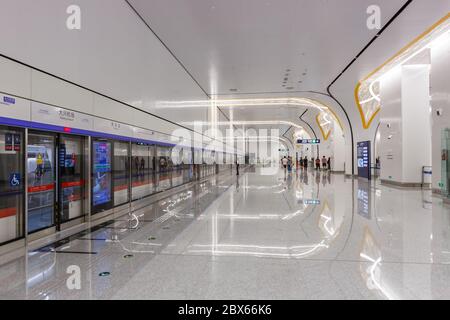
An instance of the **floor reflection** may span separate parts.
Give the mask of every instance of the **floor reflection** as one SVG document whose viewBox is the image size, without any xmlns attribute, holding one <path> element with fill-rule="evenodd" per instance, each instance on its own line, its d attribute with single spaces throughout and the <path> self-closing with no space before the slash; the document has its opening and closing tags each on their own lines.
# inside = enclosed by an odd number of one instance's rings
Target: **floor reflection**
<svg viewBox="0 0 450 320">
<path fill-rule="evenodd" d="M 263 175 L 259 169 L 242 174 L 238 177 L 229 174 L 209 179 L 203 183 L 120 218 L 36 250 L 29 250 L 26 255 L 0 266 L 0 298 L 37 299 L 119 299 L 182 298 L 186 299 L 223 298 L 258 298 L 277 297 L 281 299 L 324 298 L 351 299 L 405 299 L 450 298 L 450 289 L 445 284 L 450 281 L 450 209 L 428 191 L 396 189 L 384 186 L 375 181 L 348 178 L 344 175 L 321 171 L 301 170 L 288 173 L 281 170 L 275 175 Z M 68 280 L 73 274 L 73 265 L 80 268 L 80 289 L 69 289 Z"/>
</svg>

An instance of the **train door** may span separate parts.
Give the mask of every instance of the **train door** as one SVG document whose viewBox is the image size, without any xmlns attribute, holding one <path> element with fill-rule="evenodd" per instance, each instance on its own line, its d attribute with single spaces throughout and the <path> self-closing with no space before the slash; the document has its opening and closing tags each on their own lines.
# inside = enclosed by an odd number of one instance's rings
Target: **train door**
<svg viewBox="0 0 450 320">
<path fill-rule="evenodd" d="M 28 205 L 27 220 L 28 233 L 34 233 L 45 230 L 55 231 L 56 222 L 55 215 L 55 205 L 57 201 L 56 190 L 57 186 L 56 181 L 56 142 L 57 138 L 55 134 L 35 132 L 29 132 L 28 140 L 26 164 L 28 183 Z"/>
<path fill-rule="evenodd" d="M 58 180 L 59 184 L 58 191 L 58 218 L 57 216 L 58 229 L 60 229 L 60 225 L 80 218 L 84 216 L 85 180 L 85 162 L 83 150 L 84 150 L 85 139 L 84 137 L 68 135 L 60 135 L 59 139 L 58 158 Z"/>
</svg>

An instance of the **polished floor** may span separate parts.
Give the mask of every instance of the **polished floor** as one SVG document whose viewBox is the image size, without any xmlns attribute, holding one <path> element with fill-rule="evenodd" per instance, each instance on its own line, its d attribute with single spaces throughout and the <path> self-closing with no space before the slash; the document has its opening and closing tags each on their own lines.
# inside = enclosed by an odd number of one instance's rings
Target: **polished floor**
<svg viewBox="0 0 450 320">
<path fill-rule="evenodd" d="M 41 248 L 29 248 L 26 255 L 0 266 L 0 299 L 450 299 L 450 207 L 443 205 L 442 200 L 432 196 L 430 191 L 399 189 L 347 178 L 343 175 L 311 171 L 286 174 L 280 169 L 276 175 L 262 175 L 260 168 L 240 175 L 221 175 L 154 204 L 141 214 L 126 216 Z M 73 285 L 72 273 L 74 268 L 80 270 L 79 287 Z"/>
</svg>

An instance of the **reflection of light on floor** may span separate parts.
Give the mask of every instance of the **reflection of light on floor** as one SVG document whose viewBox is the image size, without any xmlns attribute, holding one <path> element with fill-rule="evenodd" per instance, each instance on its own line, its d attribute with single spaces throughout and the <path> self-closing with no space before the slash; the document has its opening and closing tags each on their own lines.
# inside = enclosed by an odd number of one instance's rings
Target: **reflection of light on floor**
<svg viewBox="0 0 450 320">
<path fill-rule="evenodd" d="M 45 280 L 45 277 L 48 272 L 49 274 L 51 270 L 55 267 L 56 263 L 56 254 L 53 255 L 55 255 L 54 260 L 50 266 L 46 269 L 34 276 L 28 278 L 27 281 L 27 285 L 30 287 L 34 286 L 35 284 L 39 282 L 39 278 L 43 278 L 40 280 Z"/>
<path fill-rule="evenodd" d="M 382 292 L 382 294 L 386 296 L 389 300 L 393 300 L 397 299 L 387 288 L 382 286 L 378 281 L 376 278 L 380 278 L 381 272 L 380 266 L 381 264 L 382 259 L 381 257 L 379 258 L 373 262 L 372 266 L 369 268 L 370 278 L 373 284 L 378 290 Z M 378 276 L 376 276 L 375 272 L 377 272 Z"/>
<path fill-rule="evenodd" d="M 289 257 L 296 258 L 305 256 L 311 254 L 320 248 L 326 248 L 330 247 L 323 242 L 322 240 L 319 244 L 304 245 L 292 246 L 288 247 L 274 246 L 241 245 L 227 244 L 215 244 L 210 250 L 204 249 L 190 249 L 186 252 L 191 253 L 210 253 L 213 255 L 224 255 L 228 254 L 233 255 L 262 256 L 285 257 Z M 256 251 L 232 250 L 233 248 L 244 249 L 267 250 L 292 251 L 300 249 L 304 249 L 305 251 L 297 253 L 284 253 L 272 252 Z M 210 245 L 195 244 L 188 247 L 203 248 L 208 248 L 212 246 Z"/>
<path fill-rule="evenodd" d="M 365 260 L 371 263 L 368 267 L 365 267 L 366 263 L 361 261 L 360 270 L 362 277 L 365 281 L 368 288 L 372 290 L 375 289 L 387 298 L 390 299 L 396 299 L 396 297 L 389 288 L 385 285 L 381 283 L 381 265 L 382 257 L 380 248 L 372 234 L 369 228 L 366 225 L 364 232 L 363 241 L 363 245 L 360 252 L 359 256 Z"/>
<path fill-rule="evenodd" d="M 297 211 L 287 214 L 283 215 L 277 214 L 261 214 L 253 215 L 231 214 L 218 214 L 217 217 L 222 218 L 226 218 L 244 220 L 258 220 L 267 219 L 280 220 L 278 219 L 284 220 L 288 220 L 300 214 L 302 214 L 305 212 L 302 210 L 297 210 Z"/>
<path fill-rule="evenodd" d="M 335 233 L 335 231 L 333 227 L 329 228 L 328 224 L 332 219 L 332 218 L 322 214 L 319 216 L 326 220 L 325 221 L 323 224 L 323 226 L 327 233 L 331 236 L 333 236 Z"/>
</svg>

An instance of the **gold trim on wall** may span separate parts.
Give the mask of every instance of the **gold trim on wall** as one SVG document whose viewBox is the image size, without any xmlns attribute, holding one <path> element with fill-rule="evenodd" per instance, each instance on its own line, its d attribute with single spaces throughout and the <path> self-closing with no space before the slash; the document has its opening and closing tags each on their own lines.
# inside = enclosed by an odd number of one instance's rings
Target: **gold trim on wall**
<svg viewBox="0 0 450 320">
<path fill-rule="evenodd" d="M 375 117 L 381 109 L 381 105 L 375 108 L 372 114 L 368 120 L 364 113 L 359 97 L 361 85 L 370 78 L 397 58 L 434 31 L 440 26 L 446 22 L 450 17 L 450 12 L 443 17 L 431 26 L 405 46 L 394 55 L 382 64 L 376 68 L 356 84 L 354 95 L 356 104 L 361 118 L 363 128 L 368 129 Z"/>
</svg>

